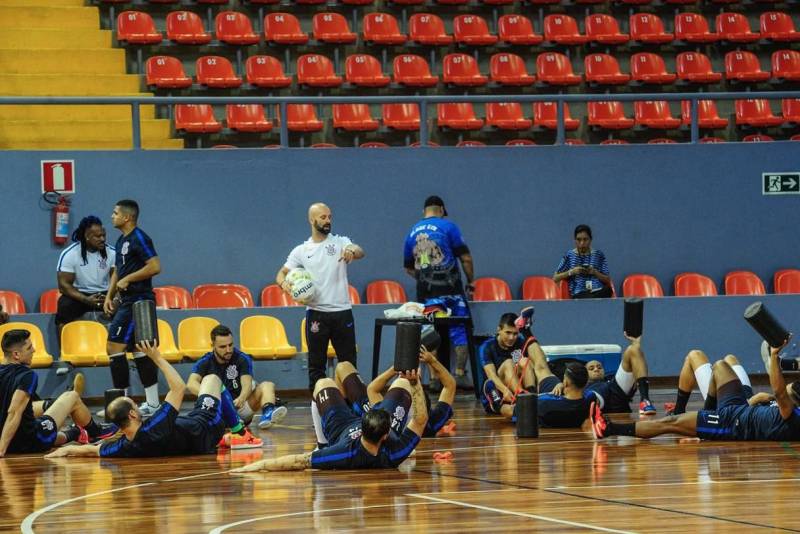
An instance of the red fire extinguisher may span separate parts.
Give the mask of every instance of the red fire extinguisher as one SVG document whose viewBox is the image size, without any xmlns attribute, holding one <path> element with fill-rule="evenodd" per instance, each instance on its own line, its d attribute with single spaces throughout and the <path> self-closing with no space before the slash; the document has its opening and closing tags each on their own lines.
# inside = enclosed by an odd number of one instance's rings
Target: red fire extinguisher
<svg viewBox="0 0 800 534">
<path fill-rule="evenodd" d="M 53 241 L 55 245 L 62 246 L 66 243 L 70 236 L 69 225 L 70 202 L 67 196 L 59 195 L 56 205 L 52 208 L 53 218 Z"/>
</svg>

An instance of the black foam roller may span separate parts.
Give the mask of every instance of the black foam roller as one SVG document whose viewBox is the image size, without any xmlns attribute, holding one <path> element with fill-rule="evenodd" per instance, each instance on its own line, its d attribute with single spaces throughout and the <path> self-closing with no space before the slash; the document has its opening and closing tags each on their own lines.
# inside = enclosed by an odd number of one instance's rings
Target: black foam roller
<svg viewBox="0 0 800 534">
<path fill-rule="evenodd" d="M 538 395 L 531 393 L 527 393 L 518 395 L 516 401 L 516 411 L 517 415 L 516 428 L 516 436 L 519 438 L 537 438 L 539 433 L 538 420 Z"/>
<path fill-rule="evenodd" d="M 785 329 L 760 301 L 754 303 L 747 307 L 744 314 L 745 319 L 771 347 L 781 347 L 790 336 L 789 332 Z"/>
<path fill-rule="evenodd" d="M 624 325 L 623 330 L 631 337 L 637 338 L 642 335 L 643 327 L 643 300 L 639 298 L 629 298 L 624 300 Z"/>
<path fill-rule="evenodd" d="M 155 302 L 151 300 L 141 300 L 133 303 L 133 316 L 135 327 L 135 341 L 137 344 L 145 340 L 152 342 L 158 343 L 158 329 L 155 305 Z"/>
<path fill-rule="evenodd" d="M 109 419 L 108 407 L 111 402 L 117 398 L 121 397 L 125 395 L 124 389 L 109 389 L 104 391 L 104 413 L 105 413 L 104 417 L 106 422 L 111 422 Z"/>
<path fill-rule="evenodd" d="M 421 343 L 421 324 L 412 322 L 399 322 L 396 326 L 396 336 L 394 366 L 395 371 L 406 371 L 418 369 L 419 364 L 419 355 Z"/>
<path fill-rule="evenodd" d="M 441 343 L 441 337 L 436 331 L 432 325 L 428 325 L 422 328 L 421 337 L 421 343 L 427 350 L 431 352 L 436 351 L 439 347 Z"/>
</svg>

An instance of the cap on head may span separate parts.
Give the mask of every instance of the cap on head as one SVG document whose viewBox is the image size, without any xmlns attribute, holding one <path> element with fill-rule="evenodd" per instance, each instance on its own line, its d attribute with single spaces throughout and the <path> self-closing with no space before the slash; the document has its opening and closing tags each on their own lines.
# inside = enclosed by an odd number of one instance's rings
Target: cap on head
<svg viewBox="0 0 800 534">
<path fill-rule="evenodd" d="M 434 195 L 430 195 L 432 196 L 427 197 L 424 203 L 424 208 L 427 208 L 431 206 L 436 206 L 441 208 L 444 216 L 447 216 L 448 214 L 443 201 L 440 196 Z"/>
</svg>

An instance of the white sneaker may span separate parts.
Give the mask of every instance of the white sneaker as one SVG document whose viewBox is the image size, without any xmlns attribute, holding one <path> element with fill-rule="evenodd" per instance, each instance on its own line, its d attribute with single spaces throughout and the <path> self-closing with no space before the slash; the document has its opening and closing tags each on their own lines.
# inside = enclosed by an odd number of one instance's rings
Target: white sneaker
<svg viewBox="0 0 800 534">
<path fill-rule="evenodd" d="M 139 410 L 142 417 L 142 419 L 146 419 L 152 416 L 160 407 L 160 405 L 155 407 L 151 406 L 145 401 L 139 406 Z"/>
</svg>

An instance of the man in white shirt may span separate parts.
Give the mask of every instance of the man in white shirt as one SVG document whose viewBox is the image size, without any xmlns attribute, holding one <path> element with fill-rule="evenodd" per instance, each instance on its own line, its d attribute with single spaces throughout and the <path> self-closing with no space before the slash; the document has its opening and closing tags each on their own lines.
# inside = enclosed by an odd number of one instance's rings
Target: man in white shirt
<svg viewBox="0 0 800 534">
<path fill-rule="evenodd" d="M 72 243 L 60 253 L 57 269 L 57 280 L 60 293 L 55 321 L 60 335 L 60 331 L 66 323 L 77 320 L 86 313 L 91 311 L 103 313 L 103 302 L 108 289 L 110 273 L 115 261 L 115 249 L 106 243 L 106 232 L 100 219 L 91 215 L 82 219 L 78 227 L 72 234 Z"/>
</svg>

